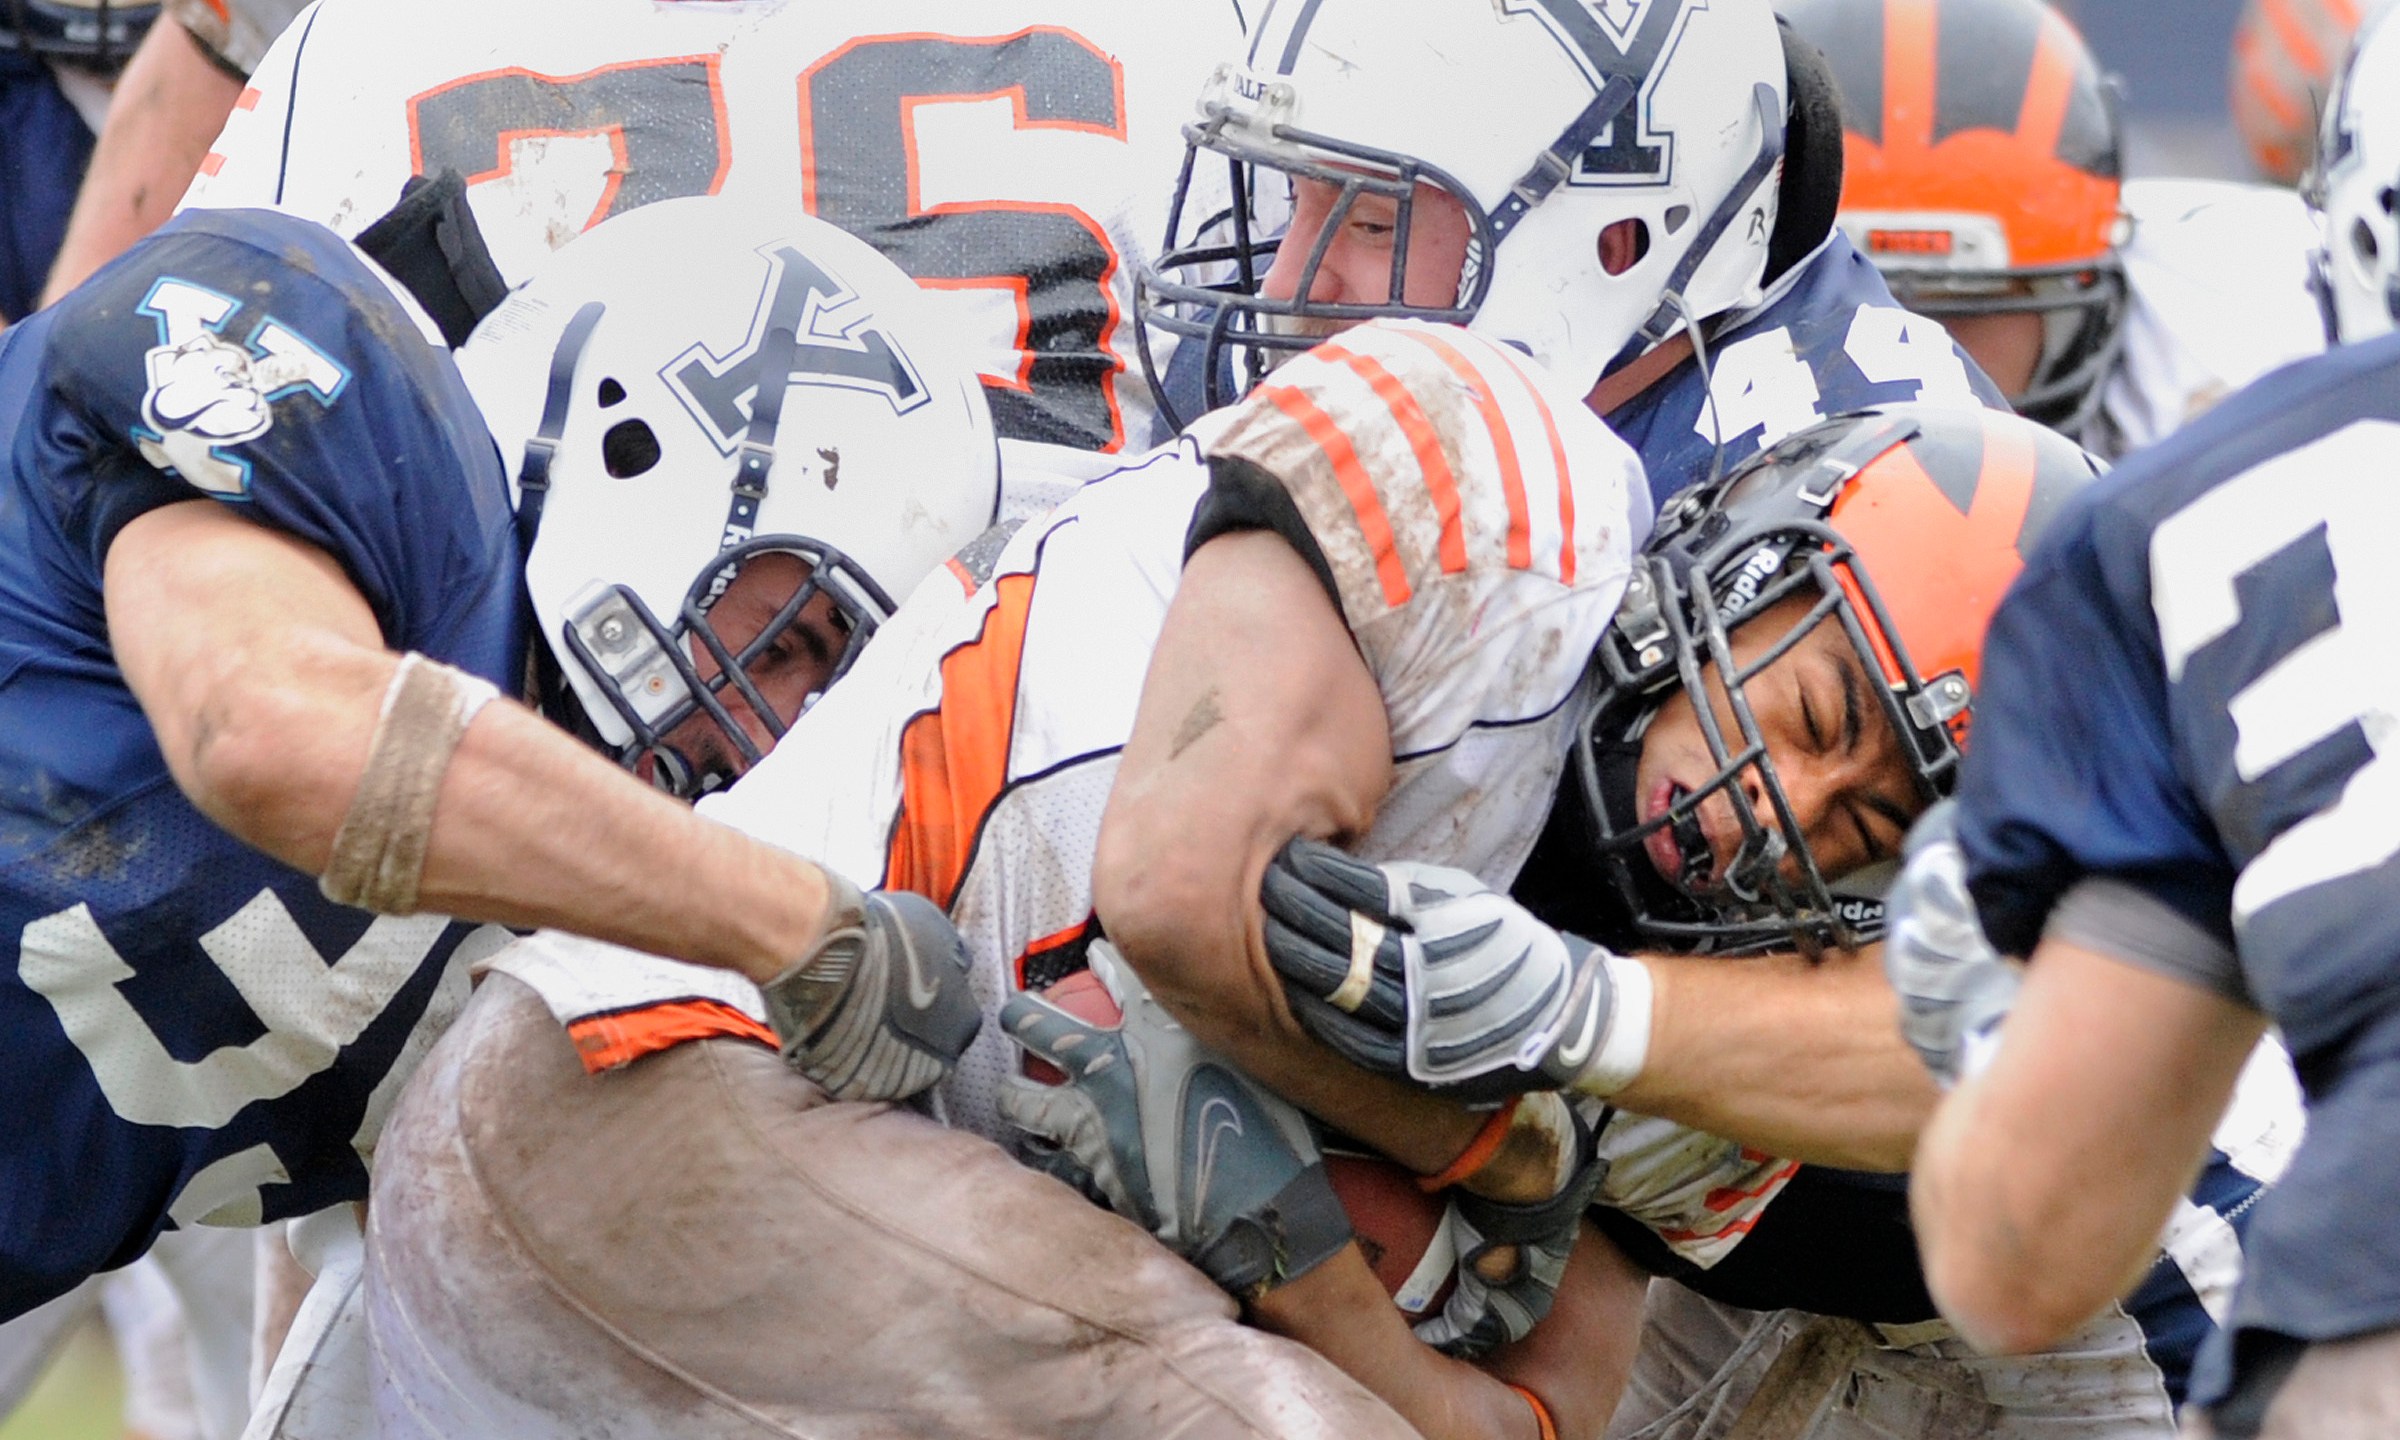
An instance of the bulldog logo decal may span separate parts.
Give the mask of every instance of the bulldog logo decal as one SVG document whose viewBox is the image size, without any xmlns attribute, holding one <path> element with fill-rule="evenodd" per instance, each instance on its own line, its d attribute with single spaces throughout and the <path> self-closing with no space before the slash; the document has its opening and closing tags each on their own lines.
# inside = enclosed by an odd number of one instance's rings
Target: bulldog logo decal
<svg viewBox="0 0 2400 1440">
<path fill-rule="evenodd" d="M 220 333 L 240 303 L 207 288 L 170 277 L 159 279 L 138 310 L 155 321 L 160 342 L 145 354 L 147 388 L 141 405 L 147 433 L 136 433 L 144 458 L 210 494 L 234 500 L 249 494 L 250 463 L 225 451 L 267 434 L 274 422 L 274 402 L 303 391 L 328 406 L 346 386 L 350 374 L 311 343 L 269 316 L 255 327 L 246 345 L 235 343 Z"/>
</svg>

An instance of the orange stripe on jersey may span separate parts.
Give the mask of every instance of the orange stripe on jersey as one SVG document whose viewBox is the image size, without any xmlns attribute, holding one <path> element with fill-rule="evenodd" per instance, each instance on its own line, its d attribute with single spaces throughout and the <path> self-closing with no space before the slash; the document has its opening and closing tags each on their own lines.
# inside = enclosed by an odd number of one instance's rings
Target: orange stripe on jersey
<svg viewBox="0 0 2400 1440">
<path fill-rule="evenodd" d="M 710 999 L 687 999 L 584 1018 L 570 1023 L 568 1033 L 587 1072 L 598 1074 L 688 1041 L 716 1038 L 745 1039 L 779 1049 L 776 1037 L 768 1027 L 738 1009 Z"/>
<path fill-rule="evenodd" d="M 253 111 L 261 99 L 261 93 L 256 87 L 246 87 L 237 98 L 234 108 L 243 111 Z"/>
<path fill-rule="evenodd" d="M 1468 386 L 1492 443 L 1500 469 L 1503 492 L 1509 517 L 1506 547 L 1508 565 L 1515 570 L 1531 569 L 1529 514 L 1522 471 L 1513 439 L 1494 392 L 1481 374 L 1458 350 L 1435 336 L 1416 329 L 1399 332 L 1431 350 Z"/>
<path fill-rule="evenodd" d="M 211 151 L 204 155 L 199 167 L 200 174 L 214 178 L 221 170 L 226 158 L 221 153 Z"/>
<path fill-rule="evenodd" d="M 1338 360 L 1364 379 L 1397 420 L 1414 453 L 1440 523 L 1438 558 L 1444 574 L 1463 573 L 1467 562 L 1461 515 L 1461 504 L 1456 478 L 1433 424 L 1418 401 L 1391 372 L 1374 359 L 1330 342 L 1318 347 L 1315 353 L 1321 359 Z"/>
<path fill-rule="evenodd" d="M 1351 441 L 1331 417 L 1300 391 L 1284 386 L 1265 386 L 1258 392 L 1299 425 L 1326 456 L 1348 500 L 1376 562 L 1378 576 L 1386 603 L 1395 608 L 1406 604 L 1413 592 L 1398 553 L 1390 522 Z"/>
<path fill-rule="evenodd" d="M 1028 989 L 1029 962 L 1039 956 L 1072 944 L 1082 939 L 1094 930 L 1094 917 L 1088 916 L 1052 934 L 1034 940 L 1027 945 L 1011 967 L 1017 990 Z"/>
<path fill-rule="evenodd" d="M 953 903 L 984 821 L 1005 787 L 1021 660 L 1034 582 L 1032 574 L 1015 573 L 998 579 L 995 599 L 976 638 L 950 651 L 941 661 L 942 691 L 938 707 L 911 718 L 901 734 L 902 803 L 889 844 L 884 886 L 922 894 L 946 909 Z"/>
<path fill-rule="evenodd" d="M 1570 467 L 1562 432 L 1552 411 L 1539 389 L 1528 385 L 1527 390 L 1543 423 L 1554 469 L 1559 500 L 1562 535 L 1559 562 L 1559 577 L 1562 583 L 1571 586 L 1576 581 L 1575 522 L 1576 515 Z"/>
</svg>

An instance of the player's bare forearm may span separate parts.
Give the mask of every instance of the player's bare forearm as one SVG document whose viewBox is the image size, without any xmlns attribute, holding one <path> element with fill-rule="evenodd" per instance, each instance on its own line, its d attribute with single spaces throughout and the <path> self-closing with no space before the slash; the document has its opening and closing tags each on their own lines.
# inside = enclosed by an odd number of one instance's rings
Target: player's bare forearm
<svg viewBox="0 0 2400 1440">
<path fill-rule="evenodd" d="M 198 807 L 232 833 L 301 871 L 321 873 L 364 773 L 380 708 L 397 666 L 363 597 L 326 553 L 205 500 L 160 507 L 126 525 L 106 557 L 105 602 L 116 659 L 153 726 L 172 774 Z M 816 866 L 703 819 L 619 770 L 525 708 L 504 700 L 486 706 L 466 730 L 444 773 L 433 811 L 418 909 L 522 927 L 551 926 L 766 978 L 784 969 L 816 933 L 826 889 Z"/>
<path fill-rule="evenodd" d="M 167 218 L 189 184 L 241 92 L 243 83 L 212 62 L 172 15 L 161 15 L 152 25 L 121 76 L 45 290 L 43 304 L 53 302 Z"/>
<path fill-rule="evenodd" d="M 1878 951 L 1836 952 L 1814 963 L 1791 955 L 1739 960 L 1644 955 L 1655 981 L 1652 1040 L 1641 1076 L 1611 1098 L 1626 1110 L 1663 1117 L 1776 1155 L 1854 1169 L 1907 1170 L 1916 1139 L 1938 1093 L 1898 1032 L 1895 998 L 1882 972 Z"/>
<path fill-rule="evenodd" d="M 2054 938 L 2038 947 L 1990 1068 L 1946 1096 L 1924 1135 L 1912 1181 L 1911 1207 L 1931 1293 L 1963 1335 L 1986 1349 L 2020 1353 L 2051 1345 L 2131 1287 L 2155 1259 L 2158 1237 L 2178 1198 L 2190 1190 L 2243 1065 L 2264 1029 L 2264 1018 L 2211 992 Z M 2103 1176 L 2110 1203 L 2092 1202 Z"/>
<path fill-rule="evenodd" d="M 1299 1030 L 1265 955 L 1257 894 L 1268 859 L 1294 835 L 1349 836 L 1364 831 L 1391 782 L 1390 737 L 1382 699 L 1339 614 L 1310 569 L 1284 539 L 1251 531 L 1213 539 L 1192 556 L 1162 629 L 1101 830 L 1094 872 L 1095 906 L 1113 942 L 1178 1019 L 1287 1098 L 1424 1173 L 1441 1171 L 1466 1147 L 1483 1121 L 1461 1107 L 1353 1068 Z M 1555 1185 L 1556 1156 L 1522 1144 L 1498 1159 L 1478 1186 L 1500 1185 L 1496 1198 L 1546 1199 Z"/>
<path fill-rule="evenodd" d="M 1479 1365 L 1489 1374 L 1540 1395 L 1552 1413 L 1559 1437 L 1600 1437 L 1622 1396 L 1639 1342 L 1648 1278 L 1595 1225 L 1586 1219 L 1549 1315 L 1524 1339 L 1503 1347 Z"/>
<path fill-rule="evenodd" d="M 1465 1363 L 1448 1358 L 1417 1340 L 1354 1245 L 1299 1279 L 1268 1293 L 1248 1308 L 1248 1318 L 1257 1326 L 1310 1346 L 1398 1412 L 1428 1440 L 1500 1440 L 1505 1437 L 1535 1438 L 1538 1427 L 1529 1404 L 1502 1382 Z"/>
</svg>

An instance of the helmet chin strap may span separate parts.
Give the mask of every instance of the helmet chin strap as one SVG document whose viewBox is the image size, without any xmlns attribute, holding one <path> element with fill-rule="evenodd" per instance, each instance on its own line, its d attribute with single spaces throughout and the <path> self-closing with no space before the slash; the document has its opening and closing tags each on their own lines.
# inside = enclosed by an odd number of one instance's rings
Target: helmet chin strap
<svg viewBox="0 0 2400 1440">
<path fill-rule="evenodd" d="M 1662 290 L 1662 300 L 1602 373 L 1619 369 L 1673 335 L 1679 319 L 1690 324 L 1689 307 L 1683 296 L 1701 265 L 1786 152 L 1781 109 L 1773 88 L 1762 81 L 1754 87 L 1754 106 L 1761 133 L 1760 150 L 1685 250 Z"/>
<path fill-rule="evenodd" d="M 1494 244 L 1504 239 L 1531 210 L 1572 177 L 1575 165 L 1604 129 L 1631 107 L 1639 91 L 1635 82 L 1627 76 L 1613 76 L 1510 189 L 1509 193 L 1490 211 L 1490 226 Z"/>
<path fill-rule="evenodd" d="M 571 406 L 573 378 L 582 353 L 606 308 L 601 301 L 585 303 L 565 326 L 551 361 L 542 415 L 535 434 L 528 439 L 518 475 L 518 502 L 513 520 L 521 561 L 531 556 L 541 523 L 553 464 Z"/>
</svg>

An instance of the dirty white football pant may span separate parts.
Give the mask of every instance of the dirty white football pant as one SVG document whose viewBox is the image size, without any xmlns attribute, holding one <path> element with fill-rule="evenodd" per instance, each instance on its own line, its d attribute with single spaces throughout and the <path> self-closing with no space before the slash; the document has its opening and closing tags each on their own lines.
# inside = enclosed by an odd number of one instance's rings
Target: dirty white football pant
<svg viewBox="0 0 2400 1440">
<path fill-rule="evenodd" d="M 145 1257 L 124 1269 L 93 1277 L 75 1290 L 0 1326 L 0 1419 L 12 1414 L 43 1374 L 68 1334 L 95 1308 L 104 1309 L 126 1380 L 125 1409 L 128 1429 L 164 1440 L 235 1440 L 248 1416 L 252 1328 L 251 1236 L 242 1230 L 199 1227 L 162 1234 Z"/>
<path fill-rule="evenodd" d="M 1143 1440 L 1174 1436 L 1404 1437 L 1413 1434 L 1390 1410 L 1307 1349 L 1239 1325 L 1230 1299 L 1144 1233 L 1018 1165 L 996 1146 L 897 1107 L 832 1103 L 758 1043 L 720 1039 L 686 1043 L 599 1076 L 585 1073 L 564 1030 L 527 986 L 493 974 L 414 1078 L 380 1141 L 368 1219 L 365 1287 L 377 1410 L 384 1436 L 719 1440 L 723 1437 L 1027 1436 Z"/>
<path fill-rule="evenodd" d="M 1874 1327 L 1792 1311 L 1756 1312 L 1719 1304 L 1667 1280 L 1650 1284 L 1643 1336 L 1626 1393 L 1606 1432 L 1609 1440 L 1913 1440 L 2168 1440 L 2177 1433 L 2173 1408 L 2138 1324 L 2115 1307 L 2053 1349 L 2034 1356 L 1983 1356 L 1939 1323 L 1911 1327 Z M 1770 1392 L 1764 1383 L 1788 1349 L 1790 1356 Z"/>
</svg>

